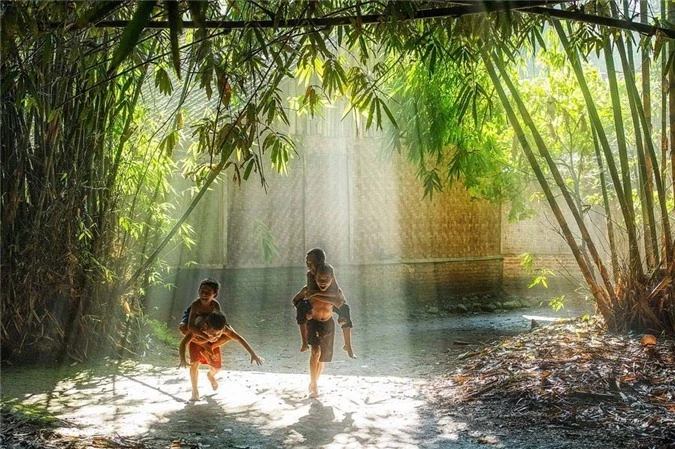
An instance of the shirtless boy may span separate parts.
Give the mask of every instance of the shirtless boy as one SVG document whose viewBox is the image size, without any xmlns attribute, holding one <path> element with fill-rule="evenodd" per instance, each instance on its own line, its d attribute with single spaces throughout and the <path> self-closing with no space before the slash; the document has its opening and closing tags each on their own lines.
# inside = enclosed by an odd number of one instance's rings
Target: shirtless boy
<svg viewBox="0 0 675 449">
<path fill-rule="evenodd" d="M 264 359 L 258 356 L 245 339 L 232 329 L 227 323 L 225 315 L 219 311 L 215 311 L 203 316 L 199 316 L 196 320 L 196 326 L 200 332 L 190 332 L 186 334 L 180 344 L 179 350 L 181 367 L 187 367 L 187 362 L 185 356 L 185 351 L 189 344 L 190 360 L 190 375 L 192 391 L 191 401 L 199 401 L 198 380 L 198 373 L 200 364 L 208 364 L 210 368 L 207 377 L 214 391 L 219 387 L 215 375 L 222 367 L 221 346 L 233 340 L 239 342 L 247 351 L 251 358 L 251 362 L 260 365 L 264 363 Z"/>
<path fill-rule="evenodd" d="M 306 276 L 306 284 L 291 301 L 296 308 L 296 317 L 300 332 L 302 344 L 300 351 L 303 352 L 309 349 L 307 329 L 307 320 L 311 318 L 311 313 L 312 307 L 308 299 L 312 297 L 320 301 L 328 302 L 334 306 L 334 310 L 338 316 L 338 322 L 341 326 L 345 343 L 343 349 L 347 352 L 349 357 L 354 359 L 356 358 L 351 343 L 351 329 L 353 326 L 350 315 L 350 310 L 349 306 L 345 301 L 344 295 L 342 291 L 339 287 L 335 278 L 326 291 L 320 291 L 316 281 L 316 273 L 317 267 L 325 263 L 326 256 L 324 251 L 319 248 L 314 248 L 307 252 L 306 259 L 306 265 L 308 269 Z"/>
<path fill-rule="evenodd" d="M 216 299 L 220 286 L 219 282 L 211 278 L 206 278 L 200 282 L 198 291 L 199 297 L 192 302 L 185 311 L 179 327 L 181 334 L 185 335 L 191 332 L 194 332 L 203 339 L 208 338 L 199 329 L 195 322 L 198 317 L 203 317 L 212 312 L 221 310 L 220 305 Z"/>
<path fill-rule="evenodd" d="M 333 305 L 329 302 L 319 299 L 315 296 L 310 296 L 308 300 L 312 308 L 311 312 L 313 316 L 307 322 L 308 340 L 311 350 L 309 365 L 310 380 L 309 389 L 309 396 L 314 398 L 319 396 L 318 384 L 318 380 L 324 368 L 324 364 L 332 361 L 335 327 L 335 323 L 333 319 Z M 325 293 L 334 282 L 334 271 L 331 265 L 326 264 L 316 267 L 316 281 L 319 291 Z"/>
</svg>

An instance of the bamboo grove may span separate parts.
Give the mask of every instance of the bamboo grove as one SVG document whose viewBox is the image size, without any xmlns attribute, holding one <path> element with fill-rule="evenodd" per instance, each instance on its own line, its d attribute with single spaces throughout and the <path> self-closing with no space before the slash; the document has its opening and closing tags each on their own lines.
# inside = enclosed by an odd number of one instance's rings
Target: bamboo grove
<svg viewBox="0 0 675 449">
<path fill-rule="evenodd" d="M 366 2 L 356 1 L 202 2 L 2 2 L 2 356 L 15 359 L 83 359 L 100 353 L 133 353 L 140 337 L 144 290 L 161 279 L 163 254 L 175 245 L 189 245 L 193 238 L 185 221 L 213 182 L 265 180 L 267 167 L 284 172 L 296 148 L 284 130 L 290 113 L 313 113 L 340 99 L 350 106 L 348 113 L 364 117 L 365 126 L 390 129 L 394 149 L 408 152 L 429 195 L 458 178 L 477 195 L 518 204 L 518 192 L 533 173 L 578 264 L 586 284 L 609 328 L 675 332 L 674 253 L 672 232 L 675 143 L 673 80 L 672 13 L 665 2 L 625 2 Z M 568 145 L 570 164 L 561 164 L 539 112 L 521 68 L 536 51 L 569 73 L 568 83 L 580 92 L 574 144 Z M 170 178 L 178 171 L 173 149 L 190 147 L 180 166 L 194 185 L 190 205 L 178 211 Z M 181 106 L 197 89 L 205 92 L 214 108 L 202 117 L 187 117 Z M 590 231 L 589 209 L 602 210 L 607 244 Z M 304 93 L 291 104 L 280 95 L 282 82 L 300 83 Z M 588 58 L 604 61 L 606 80 L 589 79 Z M 170 99 L 161 118 L 147 99 L 159 93 Z M 552 100 L 547 111 L 554 122 L 564 109 Z M 575 173 L 596 180 L 584 191 Z M 510 135 L 520 151 L 499 138 Z M 607 89 L 607 96 L 597 96 L 597 88 Z"/>
</svg>

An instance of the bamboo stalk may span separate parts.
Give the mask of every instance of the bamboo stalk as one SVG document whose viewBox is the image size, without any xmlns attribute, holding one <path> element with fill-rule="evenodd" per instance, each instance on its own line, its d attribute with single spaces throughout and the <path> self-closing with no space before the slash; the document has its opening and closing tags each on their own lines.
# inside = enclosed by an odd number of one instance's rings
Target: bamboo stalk
<svg viewBox="0 0 675 449">
<path fill-rule="evenodd" d="M 641 199 L 640 203 L 643 211 L 645 251 L 648 266 L 651 270 L 658 265 L 658 241 L 656 237 L 656 221 L 654 211 L 653 191 L 650 187 L 650 175 L 648 168 L 647 155 L 644 148 L 649 144 L 649 137 L 644 129 L 640 114 L 640 100 L 636 91 L 635 80 L 633 76 L 634 66 L 630 58 L 632 47 L 625 48 L 622 35 L 616 39 L 617 50 L 620 56 L 625 80 L 630 111 L 634 129 L 638 166 L 638 194 Z M 641 131 L 645 131 L 644 139 Z"/>
<path fill-rule="evenodd" d="M 627 197 L 631 192 L 625 192 L 622 187 L 608 140 L 594 102 L 593 97 L 586 83 L 577 53 L 571 46 L 559 21 L 555 20 L 553 24 L 565 51 L 571 63 L 584 97 L 592 125 L 596 130 L 602 149 L 606 158 L 611 180 L 619 202 L 628 238 L 631 271 L 641 278 L 644 277 L 639 251 L 634 215 L 634 211 L 629 207 Z"/>
<path fill-rule="evenodd" d="M 668 132 L 668 84 L 667 59 L 669 45 L 666 45 L 660 54 L 661 68 L 660 98 L 661 114 L 660 126 L 661 138 L 661 175 L 664 180 L 668 179 L 668 149 L 669 145 Z M 661 4 L 660 18 L 664 23 L 666 19 L 666 13 L 668 4 L 667 0 L 663 0 Z M 673 178 L 671 178 L 671 183 L 674 190 L 670 193 L 675 197 L 675 183 L 672 182 Z"/>
<path fill-rule="evenodd" d="M 614 227 L 612 217 L 612 213 L 608 194 L 607 183 L 605 177 L 605 173 L 604 166 L 596 133 L 594 128 L 592 128 L 593 141 L 597 165 L 598 165 L 600 183 L 603 200 L 603 205 L 606 217 L 606 224 L 607 234 L 609 242 L 612 271 L 614 282 L 617 283 L 619 276 L 619 266 L 616 242 L 614 234 Z"/>
<path fill-rule="evenodd" d="M 481 57 L 505 110 L 510 123 L 513 128 L 528 161 L 542 189 L 554 215 L 561 229 L 562 233 L 572 252 L 601 313 L 609 325 L 613 326 L 613 316 L 609 307 L 608 292 L 602 289 L 594 279 L 574 237 L 569 227 L 550 187 L 538 163 L 523 129 L 512 108 L 500 81 L 493 64 L 484 48 L 481 53 Z"/>
<path fill-rule="evenodd" d="M 496 56 L 492 56 L 502 80 L 507 87 L 525 125 L 529 130 L 534 139 L 539 154 L 544 158 L 565 201 L 574 218 L 576 224 L 580 231 L 582 236 L 582 240 L 586 245 L 591 255 L 592 259 L 599 271 L 609 297 L 612 303 L 618 302 L 611 279 L 590 235 L 586 225 L 557 167 L 542 137 L 532 119 L 516 88 L 501 63 Z M 593 278 L 593 274 L 590 269 L 590 265 L 585 265 L 589 271 L 589 276 Z M 580 252 L 583 257 L 583 251 Z"/>
<path fill-rule="evenodd" d="M 675 69 L 671 66 L 668 72 L 668 106 L 669 118 L 668 122 L 669 136 L 670 159 L 671 167 L 671 183 L 673 186 L 673 196 L 675 196 Z M 672 23 L 675 21 L 675 2 L 670 1 L 668 5 L 667 12 L 668 21 Z M 672 58 L 675 53 L 675 41 L 669 41 L 667 45 L 669 58 Z M 670 262 L 675 259 L 675 257 L 666 259 Z M 675 211 L 675 202 L 673 206 L 673 211 Z"/>
<path fill-rule="evenodd" d="M 664 247 L 665 257 L 665 261 L 670 261 L 673 256 L 673 245 L 671 227 L 668 215 L 666 193 L 658 168 L 650 173 L 646 173 L 646 175 L 653 175 L 657 193 L 658 202 L 661 213 L 661 219 L 662 231 L 665 237 Z M 632 71 L 626 73 L 627 80 L 626 84 L 630 93 L 636 101 L 633 102 L 637 110 L 637 116 L 643 129 L 647 129 L 648 125 L 639 97 Z M 645 140 L 648 155 L 652 161 L 657 162 L 658 161 L 651 136 Z M 651 203 L 653 208 L 653 199 L 649 196 L 647 204 Z M 654 240 L 656 240 L 655 233 L 654 231 Z"/>
</svg>

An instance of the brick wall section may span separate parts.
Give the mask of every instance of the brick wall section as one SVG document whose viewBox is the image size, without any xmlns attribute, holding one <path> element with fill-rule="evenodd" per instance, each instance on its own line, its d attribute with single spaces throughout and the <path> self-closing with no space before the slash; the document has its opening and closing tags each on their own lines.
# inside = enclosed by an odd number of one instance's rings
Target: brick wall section
<svg viewBox="0 0 675 449">
<path fill-rule="evenodd" d="M 215 267 L 221 267 L 227 253 L 227 233 L 223 231 L 227 225 L 227 212 L 222 206 L 226 201 L 230 185 L 229 180 L 222 179 L 213 183 L 202 199 L 193 210 L 185 223 L 192 228 L 193 234 L 189 236 L 194 240 L 194 244 L 190 249 L 178 243 L 180 237 L 176 237 L 166 248 L 162 256 L 171 266 L 179 267 L 189 262 L 195 262 L 202 266 Z M 175 216 L 176 220 L 187 208 L 192 200 L 192 194 L 186 193 L 178 199 Z M 177 191 L 187 191 L 193 184 L 182 177 L 182 175 L 178 175 L 171 183 Z M 176 149 L 177 154 L 181 153 Z"/>
<path fill-rule="evenodd" d="M 545 297 L 549 298 L 563 294 L 567 296 L 585 296 L 585 282 L 577 263 L 568 245 L 559 232 L 557 223 L 546 203 L 533 203 L 536 213 L 534 217 L 514 223 L 507 222 L 508 206 L 504 204 L 502 222 L 502 254 L 504 258 L 504 290 L 510 293 L 527 296 Z M 609 269 L 609 255 L 603 250 L 607 245 L 603 230 L 605 225 L 600 211 L 591 211 L 586 217 L 587 226 L 600 253 Z M 547 277 L 548 288 L 538 286 L 528 289 L 533 276 L 528 274 L 520 264 L 522 253 L 529 253 L 534 256 L 535 268 L 545 268 L 553 271 L 555 275 Z M 570 212 L 563 206 L 563 210 L 574 235 L 579 235 Z"/>
<path fill-rule="evenodd" d="M 222 210 L 227 209 L 227 229 L 223 233 L 227 235 L 227 259 L 221 262 L 221 266 L 235 267 L 260 266 L 264 264 L 259 236 L 255 232 L 255 224 L 258 220 L 268 225 L 275 238 L 280 254 L 273 259 L 273 264 L 279 266 L 294 265 L 298 263 L 298 254 L 303 254 L 304 248 L 303 242 L 304 236 L 303 186 L 302 165 L 295 163 L 290 175 L 282 176 L 271 173 L 266 173 L 267 190 L 255 178 L 243 183 L 239 186 L 235 184 L 230 186 L 228 198 L 217 207 Z"/>
<path fill-rule="evenodd" d="M 227 267 L 245 276 L 243 268 L 264 268 L 258 237 L 252 231 L 253 222 L 260 219 L 269 225 L 281 252 L 269 265 L 274 268 L 303 267 L 305 250 L 317 246 L 326 249 L 329 262 L 346 270 L 362 272 L 376 282 L 378 272 L 386 284 L 415 295 L 450 295 L 472 291 L 479 292 L 496 289 L 502 282 L 500 250 L 500 207 L 484 201 L 472 200 L 461 186 L 434 195 L 433 200 L 423 199 L 423 187 L 415 175 L 415 169 L 403 156 L 381 157 L 383 136 L 371 133 L 356 137 L 351 122 L 329 126 L 295 120 L 292 124 L 293 131 L 305 133 L 294 136 L 299 143 L 299 154 L 291 164 L 289 176 L 267 172 L 267 193 L 254 181 L 231 187 L 228 194 Z M 405 261 L 416 261 L 411 266 Z"/>
<path fill-rule="evenodd" d="M 548 289 L 540 285 L 528 288 L 533 276 L 527 274 L 520 265 L 520 257 L 516 255 L 505 255 L 503 261 L 503 274 L 504 278 L 503 289 L 509 293 L 529 297 L 543 297 L 550 298 L 564 294 L 568 297 L 572 295 L 583 295 L 584 291 L 574 292 L 585 287 L 584 280 L 579 270 L 575 258 L 570 254 L 559 254 L 555 255 L 535 255 L 535 267 L 549 269 L 553 271 L 555 275 L 547 276 Z"/>
<path fill-rule="evenodd" d="M 495 281 L 493 284 L 483 283 L 480 291 L 489 292 L 498 287 L 501 273 L 501 258 L 478 261 L 422 262 L 395 264 L 343 265 L 335 265 L 336 279 L 348 298 L 357 296 L 375 298 L 411 296 L 423 302 L 454 297 L 465 293 L 476 292 L 476 281 L 485 279 L 487 271 Z M 272 296 L 290 299 L 305 284 L 305 270 L 301 267 L 261 268 L 213 270 L 212 275 L 222 279 L 225 297 L 245 303 L 247 296 L 252 295 L 264 297 Z"/>
<path fill-rule="evenodd" d="M 342 137 L 325 138 L 320 136 L 308 136 L 302 140 L 304 149 L 305 167 L 305 213 L 304 217 L 305 235 L 304 250 L 295 257 L 304 263 L 304 252 L 313 247 L 322 247 L 327 253 L 330 261 L 335 264 L 347 263 L 351 261 L 350 249 L 352 213 L 349 200 L 350 182 L 348 171 L 347 139 Z"/>
</svg>

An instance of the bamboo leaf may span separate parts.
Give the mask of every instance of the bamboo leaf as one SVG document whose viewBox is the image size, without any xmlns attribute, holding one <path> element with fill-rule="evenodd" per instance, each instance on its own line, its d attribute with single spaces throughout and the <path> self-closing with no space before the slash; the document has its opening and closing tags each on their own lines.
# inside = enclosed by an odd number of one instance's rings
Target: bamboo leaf
<svg viewBox="0 0 675 449">
<path fill-rule="evenodd" d="M 124 3 L 121 1 L 100 1 L 94 2 L 93 6 L 86 11 L 77 19 L 76 26 L 78 28 L 93 24 L 104 18 L 118 7 Z"/>
<path fill-rule="evenodd" d="M 670 72 L 675 73 L 674 66 L 675 56 L 675 52 L 671 52 L 668 58 L 666 65 L 666 72 Z"/>
<path fill-rule="evenodd" d="M 248 179 L 252 170 L 255 165 L 255 159 L 253 158 L 249 160 L 243 176 L 244 181 L 245 180 L 249 180 Z"/>
<path fill-rule="evenodd" d="M 113 75 L 121 63 L 133 50 L 138 41 L 141 34 L 150 18 L 155 5 L 155 1 L 140 1 L 132 19 L 125 28 L 120 39 L 120 43 L 114 52 L 108 71 L 108 75 Z"/>
<path fill-rule="evenodd" d="M 180 130 L 181 129 L 183 128 L 184 121 L 183 117 L 183 113 L 182 109 L 178 111 L 176 115 L 176 129 Z"/>
<path fill-rule="evenodd" d="M 162 93 L 168 95 L 172 93 L 173 89 L 170 77 L 164 68 L 158 66 L 155 76 L 155 87 Z"/>
<path fill-rule="evenodd" d="M 178 78 L 181 79 L 180 55 L 179 44 L 179 35 L 182 34 L 183 26 L 181 15 L 178 2 L 174 0 L 166 0 L 165 3 L 167 11 L 171 46 L 172 60 Z"/>
<path fill-rule="evenodd" d="M 378 98 L 377 98 L 375 103 L 376 105 L 376 128 L 378 129 L 382 129 L 381 111 L 381 107 L 380 107 L 382 100 Z"/>
<path fill-rule="evenodd" d="M 197 1 L 188 1 L 188 6 L 192 20 L 201 28 L 203 29 L 206 20 L 206 16 L 205 11 L 208 6 L 208 2 L 199 0 Z"/>
<path fill-rule="evenodd" d="M 664 43 L 668 41 L 666 39 L 663 34 L 664 33 L 657 33 L 654 45 L 654 58 L 655 60 L 659 58 Z"/>
<path fill-rule="evenodd" d="M 368 129 L 371 127 L 375 114 L 375 110 L 377 99 L 375 98 L 370 102 L 370 106 L 367 118 L 366 129 Z"/>
<path fill-rule="evenodd" d="M 388 107 L 385 102 L 382 102 L 382 107 L 385 113 L 389 119 L 392 125 L 397 129 L 399 128 L 397 123 L 393 115 Z"/>
</svg>

